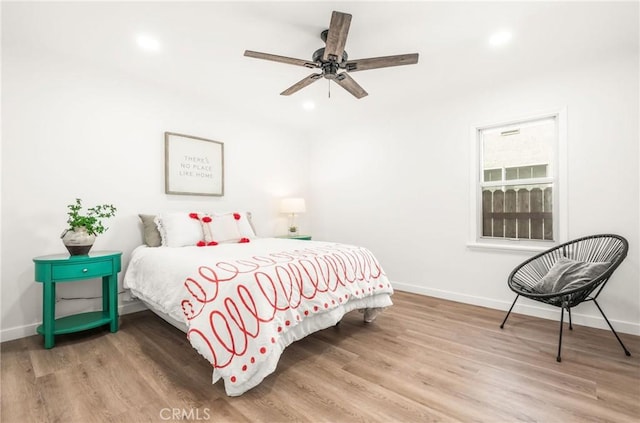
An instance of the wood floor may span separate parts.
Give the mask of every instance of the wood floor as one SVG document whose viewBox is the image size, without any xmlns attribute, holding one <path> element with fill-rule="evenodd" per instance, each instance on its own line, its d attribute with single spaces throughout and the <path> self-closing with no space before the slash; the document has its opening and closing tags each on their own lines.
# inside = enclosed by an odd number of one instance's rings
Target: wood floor
<svg viewBox="0 0 640 423">
<path fill-rule="evenodd" d="M 504 312 L 396 291 L 394 304 L 372 324 L 364 324 L 360 312 L 349 313 L 337 328 L 331 328 L 305 338 L 286 349 L 275 373 L 265 379 L 261 385 L 239 397 L 226 397 L 222 384 L 211 385 L 211 367 L 190 345 L 183 334 L 148 311 L 122 316 L 120 332 L 113 334 L 104 329 L 57 337 L 57 347 L 44 351 L 40 335 L 1 344 L 1 422 L 124 422 L 206 421 L 215 422 L 426 422 L 430 421 L 531 422 L 636 422 L 640 417 L 640 337 L 620 334 L 633 356 L 626 357 L 611 332 L 579 326 L 565 332 L 562 363 L 556 363 L 557 322 L 512 314 L 504 330 L 498 329 Z"/>
</svg>

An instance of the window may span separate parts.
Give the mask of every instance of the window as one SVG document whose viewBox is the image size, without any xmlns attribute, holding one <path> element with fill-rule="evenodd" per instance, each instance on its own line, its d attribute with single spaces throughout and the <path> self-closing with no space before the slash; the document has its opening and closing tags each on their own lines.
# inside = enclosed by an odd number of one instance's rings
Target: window
<svg viewBox="0 0 640 423">
<path fill-rule="evenodd" d="M 560 112 L 498 124 L 475 127 L 473 137 L 475 151 L 473 187 L 475 194 L 473 201 L 474 242 L 481 244 L 511 244 L 518 242 L 528 245 L 540 245 L 540 241 L 559 241 L 559 182 L 558 161 L 561 131 Z"/>
</svg>

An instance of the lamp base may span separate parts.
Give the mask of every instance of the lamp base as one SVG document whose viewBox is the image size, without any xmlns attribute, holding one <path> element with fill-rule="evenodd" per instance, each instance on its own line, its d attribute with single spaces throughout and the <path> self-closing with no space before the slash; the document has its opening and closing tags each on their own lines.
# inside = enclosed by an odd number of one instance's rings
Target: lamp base
<svg viewBox="0 0 640 423">
<path fill-rule="evenodd" d="M 298 227 L 294 226 L 290 226 L 288 229 L 288 235 L 290 236 L 294 236 L 298 235 Z"/>
</svg>

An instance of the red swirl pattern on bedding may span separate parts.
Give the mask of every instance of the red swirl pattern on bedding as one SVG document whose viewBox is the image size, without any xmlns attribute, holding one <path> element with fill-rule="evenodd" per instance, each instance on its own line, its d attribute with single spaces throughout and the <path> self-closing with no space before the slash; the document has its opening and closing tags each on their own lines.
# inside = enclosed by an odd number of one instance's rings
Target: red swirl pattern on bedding
<svg viewBox="0 0 640 423">
<path fill-rule="evenodd" d="M 256 385 L 275 368 L 275 363 L 285 346 L 294 340 L 286 337 L 288 331 L 300 324 L 306 335 L 320 329 L 308 324 L 304 326 L 306 320 L 341 307 L 346 312 L 353 308 L 345 307 L 348 303 L 366 300 L 379 294 L 392 294 L 393 290 L 377 259 L 365 248 L 341 244 L 328 244 L 320 246 L 280 252 L 243 259 L 219 261 L 212 265 L 202 265 L 184 283 L 186 295 L 181 304 L 189 328 L 187 334 L 192 346 L 211 363 L 214 369 L 214 382 L 222 376 L 228 394 L 238 394 Z M 263 365 L 267 360 L 272 360 L 273 368 Z M 245 390 L 240 386 L 249 383 Z"/>
</svg>

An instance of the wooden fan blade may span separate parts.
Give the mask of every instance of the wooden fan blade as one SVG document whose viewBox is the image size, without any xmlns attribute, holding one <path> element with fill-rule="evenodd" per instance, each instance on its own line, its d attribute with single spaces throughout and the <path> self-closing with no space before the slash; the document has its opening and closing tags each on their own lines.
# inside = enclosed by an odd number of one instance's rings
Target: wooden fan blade
<svg viewBox="0 0 640 423">
<path fill-rule="evenodd" d="M 281 93 L 279 94 L 282 95 L 287 96 L 292 94 L 322 78 L 322 74 L 317 74 L 313 73 L 298 82 Z"/>
<path fill-rule="evenodd" d="M 252 51 L 247 50 L 244 52 L 244 56 L 249 57 L 266 60 L 295 65 L 302 66 L 309 68 L 315 68 L 319 67 L 319 65 L 311 61 L 300 59 L 293 58 L 271 54 Z"/>
<path fill-rule="evenodd" d="M 323 61 L 334 60 L 338 63 L 342 62 L 342 58 L 351 21 L 352 15 L 340 12 L 333 11 L 327 36 L 326 45 L 323 57 Z"/>
<path fill-rule="evenodd" d="M 344 67 L 347 71 L 352 72 L 373 69 L 396 66 L 415 64 L 418 62 L 418 53 L 408 54 L 363 59 L 350 60 L 345 63 Z"/>
<path fill-rule="evenodd" d="M 368 93 L 354 80 L 346 73 L 344 72 L 337 75 L 334 81 L 346 90 L 359 99 L 368 95 Z"/>
</svg>

